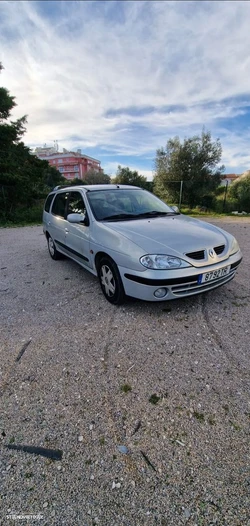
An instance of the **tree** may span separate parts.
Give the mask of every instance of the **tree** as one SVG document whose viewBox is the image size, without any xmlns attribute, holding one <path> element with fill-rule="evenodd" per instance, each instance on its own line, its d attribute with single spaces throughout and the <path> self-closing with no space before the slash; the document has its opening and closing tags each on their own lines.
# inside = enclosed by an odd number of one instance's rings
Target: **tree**
<svg viewBox="0 0 250 526">
<path fill-rule="evenodd" d="M 143 188 L 148 189 L 148 182 L 146 178 L 138 173 L 137 171 L 133 171 L 128 168 L 130 167 L 121 167 L 119 164 L 118 167 L 116 175 L 111 181 L 115 184 L 122 184 L 127 185 L 138 186 Z"/>
<path fill-rule="evenodd" d="M 239 179 L 235 181 L 230 185 L 229 190 L 229 196 L 234 199 L 238 201 L 239 210 L 240 212 L 244 211 L 248 213 L 250 213 L 250 172 L 248 175 L 239 177 Z"/>
<path fill-rule="evenodd" d="M 101 172 L 94 169 L 89 169 L 84 176 L 85 184 L 89 185 L 100 184 L 110 184 L 111 179 L 109 175 L 106 174 L 101 171 Z"/>
<path fill-rule="evenodd" d="M 183 180 L 183 201 L 188 204 L 191 208 L 195 205 L 202 205 L 204 198 L 208 199 L 208 197 L 220 183 L 224 166 L 217 166 L 221 159 L 222 149 L 219 139 L 213 142 L 211 138 L 211 133 L 203 130 L 201 136 L 195 136 L 185 139 L 182 144 L 178 136 L 169 140 L 165 148 L 158 149 L 156 153 L 154 183 L 154 192 L 161 197 L 178 203 L 179 198 L 180 184 Z"/>
<path fill-rule="evenodd" d="M 71 180 L 66 180 L 65 178 L 65 183 L 67 186 L 71 186 L 78 185 L 78 186 L 82 185 L 86 185 L 87 183 L 86 181 L 81 179 L 77 177 Z"/>
<path fill-rule="evenodd" d="M 49 165 L 47 161 L 39 160 L 36 156 L 32 155 L 29 148 L 25 146 L 21 139 L 26 130 L 27 117 L 25 116 L 15 121 L 10 121 L 11 111 L 16 105 L 15 97 L 11 96 L 6 88 L 1 87 L 0 90 L 0 219 L 5 220 L 12 220 L 15 215 L 17 210 L 23 208 L 29 209 L 33 204 L 35 200 L 43 198 L 53 186 L 59 184 L 65 180 L 57 170 Z M 0 63 L 0 72 L 3 68 Z"/>
</svg>

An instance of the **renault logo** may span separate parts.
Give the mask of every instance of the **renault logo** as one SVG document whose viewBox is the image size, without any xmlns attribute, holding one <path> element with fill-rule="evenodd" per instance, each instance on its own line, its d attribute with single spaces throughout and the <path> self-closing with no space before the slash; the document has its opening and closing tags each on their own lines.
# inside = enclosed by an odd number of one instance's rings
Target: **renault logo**
<svg viewBox="0 0 250 526">
<path fill-rule="evenodd" d="M 214 258 L 215 254 L 213 249 L 209 249 L 209 256 L 212 258 Z"/>
</svg>

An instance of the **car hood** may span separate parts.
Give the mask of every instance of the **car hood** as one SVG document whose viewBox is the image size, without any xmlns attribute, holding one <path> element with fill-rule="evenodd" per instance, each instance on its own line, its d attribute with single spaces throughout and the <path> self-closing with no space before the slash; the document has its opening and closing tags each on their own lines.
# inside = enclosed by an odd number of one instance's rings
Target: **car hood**
<svg viewBox="0 0 250 526">
<path fill-rule="evenodd" d="M 146 219 L 142 219 L 118 222 L 110 222 L 104 223 L 108 228 L 122 235 L 139 246 L 147 253 L 162 253 L 182 256 L 188 252 L 198 251 L 207 248 L 212 248 L 224 244 L 228 248 L 232 236 L 220 229 L 210 224 L 181 215 L 169 216 Z"/>
</svg>

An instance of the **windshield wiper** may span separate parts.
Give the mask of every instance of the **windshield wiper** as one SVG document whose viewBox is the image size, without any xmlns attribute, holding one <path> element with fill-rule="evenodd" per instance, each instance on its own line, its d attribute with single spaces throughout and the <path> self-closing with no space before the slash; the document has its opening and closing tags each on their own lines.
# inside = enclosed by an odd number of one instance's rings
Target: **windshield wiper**
<svg viewBox="0 0 250 526">
<path fill-rule="evenodd" d="M 178 215 L 179 213 L 174 211 L 168 212 L 163 212 L 154 210 L 146 212 L 137 214 L 136 214 L 123 213 L 106 216 L 101 220 L 107 220 L 105 221 L 112 220 L 121 220 L 138 219 L 150 217 L 157 217 L 171 215 Z"/>
<path fill-rule="evenodd" d="M 139 214 L 135 217 L 143 218 L 144 217 L 159 217 L 161 216 L 176 215 L 180 213 L 173 211 L 165 212 L 161 211 L 157 211 L 153 210 L 154 211 L 150 211 L 143 213 Z"/>
<path fill-rule="evenodd" d="M 101 220 L 120 220 L 129 219 L 133 219 L 138 217 L 137 215 L 133 214 L 119 213 L 121 214 L 116 214 L 108 216 L 106 216 Z"/>
</svg>

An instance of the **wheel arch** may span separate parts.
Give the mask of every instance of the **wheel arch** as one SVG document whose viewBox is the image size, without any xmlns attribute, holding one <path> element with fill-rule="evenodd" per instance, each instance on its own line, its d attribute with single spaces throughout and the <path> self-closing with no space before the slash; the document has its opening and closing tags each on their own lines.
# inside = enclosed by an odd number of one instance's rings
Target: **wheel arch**
<svg viewBox="0 0 250 526">
<path fill-rule="evenodd" d="M 113 261 L 114 261 L 110 255 L 103 251 L 99 251 L 95 256 L 95 259 L 94 259 L 96 270 L 98 270 L 100 263 L 101 259 L 104 257 L 108 258 Z"/>
</svg>

